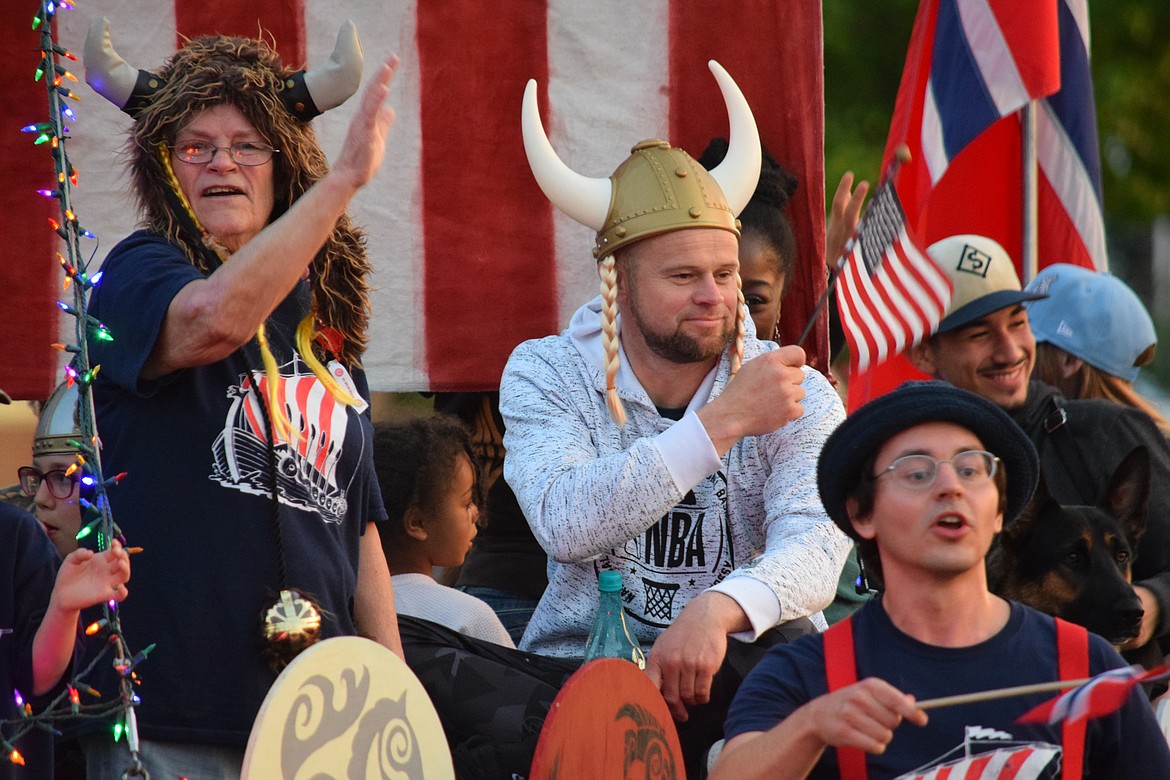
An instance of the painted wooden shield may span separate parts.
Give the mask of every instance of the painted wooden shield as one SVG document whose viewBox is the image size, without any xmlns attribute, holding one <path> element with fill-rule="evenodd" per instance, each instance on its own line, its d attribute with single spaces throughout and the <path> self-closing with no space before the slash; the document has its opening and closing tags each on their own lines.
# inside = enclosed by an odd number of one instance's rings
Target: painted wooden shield
<svg viewBox="0 0 1170 780">
<path fill-rule="evenodd" d="M 677 732 L 667 706 L 660 693 L 644 672 L 628 661 L 613 659 L 600 659 L 584 666 L 570 677 L 553 702 L 539 738 L 529 780 L 579 780 L 583 777 L 630 780 L 685 780 L 684 766 Z"/>
<path fill-rule="evenodd" d="M 328 777 L 368 780 L 385 778 L 399 780 L 453 780 L 454 774 L 450 753 L 436 711 L 417 678 L 399 657 L 374 641 L 357 637 L 338 637 L 319 642 L 298 655 L 282 673 L 268 693 L 255 720 L 246 751 L 242 775 L 245 780 L 305 780 Z"/>
</svg>

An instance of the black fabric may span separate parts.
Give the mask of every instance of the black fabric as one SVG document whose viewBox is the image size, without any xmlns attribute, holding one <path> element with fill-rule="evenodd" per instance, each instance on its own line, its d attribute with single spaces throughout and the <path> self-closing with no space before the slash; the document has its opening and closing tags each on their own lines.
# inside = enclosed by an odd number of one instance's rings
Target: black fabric
<svg viewBox="0 0 1170 780">
<path fill-rule="evenodd" d="M 406 661 L 427 691 L 437 711 L 452 752 L 457 779 L 462 780 L 527 777 L 543 723 L 551 704 L 564 682 L 582 665 L 580 660 L 541 656 L 472 638 L 426 620 L 400 615 L 398 621 Z M 753 644 L 729 639 L 727 657 L 712 683 L 711 702 L 691 709 L 686 723 L 676 723 L 689 779 L 704 778 L 706 754 L 712 744 L 722 738 L 724 717 L 741 682 L 772 646 L 788 643 L 805 634 L 817 633 L 807 617 L 769 629 Z"/>
<path fill-rule="evenodd" d="M 1151 497 L 1146 531 L 1139 542 L 1133 568 L 1134 584 L 1148 588 L 1157 597 L 1162 618 L 1156 631 L 1165 648 L 1170 618 L 1170 447 L 1148 415 L 1136 409 L 1104 400 L 1066 400 L 1055 388 L 1040 382 L 1032 382 L 1025 405 L 1011 411 L 1011 416 L 1036 444 L 1044 477 L 1052 496 L 1064 504 L 1096 505 L 1114 471 L 1124 457 L 1137 446 L 1144 444 L 1151 456 Z M 1066 419 L 1060 429 L 1048 430 L 1054 404 L 1064 407 Z M 1076 452 L 1067 451 L 1072 445 Z"/>
<path fill-rule="evenodd" d="M 406 662 L 426 689 L 441 719 L 459 780 L 489 780 L 527 776 L 544 720 L 559 689 L 580 664 L 579 660 L 544 657 L 472 638 L 426 620 L 400 615 L 398 621 Z"/>
</svg>

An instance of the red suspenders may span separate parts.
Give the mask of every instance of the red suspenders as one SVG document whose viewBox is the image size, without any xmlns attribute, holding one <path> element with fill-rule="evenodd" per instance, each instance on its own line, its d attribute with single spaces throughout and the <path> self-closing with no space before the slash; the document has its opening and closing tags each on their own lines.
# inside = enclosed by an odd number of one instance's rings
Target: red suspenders
<svg viewBox="0 0 1170 780">
<path fill-rule="evenodd" d="M 857 677 L 851 617 L 847 617 L 828 628 L 823 634 L 824 650 L 828 691 L 831 692 L 857 682 Z M 842 780 L 866 780 L 867 776 L 865 753 L 860 749 L 849 747 L 837 747 L 837 754 L 839 769 Z"/>
<path fill-rule="evenodd" d="M 1082 627 L 1056 618 L 1059 680 L 1073 680 L 1087 678 L 1089 674 L 1088 641 L 1088 632 Z M 1065 722 L 1062 727 L 1062 780 L 1081 780 L 1083 769 L 1083 763 L 1086 723 L 1085 719 L 1079 719 L 1074 723 Z"/>
<path fill-rule="evenodd" d="M 823 635 L 827 682 L 829 693 L 856 682 L 857 676 L 851 619 L 847 617 L 829 628 Z M 1081 679 L 1089 676 L 1088 633 L 1083 627 L 1056 618 L 1056 628 L 1059 680 Z M 1081 780 L 1083 764 L 1085 721 L 1074 724 L 1064 724 L 1062 728 L 1062 780 Z M 841 747 L 836 749 L 841 780 L 866 780 L 867 774 L 864 752 L 855 748 Z"/>
</svg>

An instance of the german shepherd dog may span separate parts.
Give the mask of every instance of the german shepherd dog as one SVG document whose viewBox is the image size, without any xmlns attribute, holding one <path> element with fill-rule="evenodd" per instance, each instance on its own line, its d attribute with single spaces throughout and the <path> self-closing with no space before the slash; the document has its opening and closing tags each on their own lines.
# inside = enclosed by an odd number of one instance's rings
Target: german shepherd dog
<svg viewBox="0 0 1170 780">
<path fill-rule="evenodd" d="M 987 558 L 989 584 L 992 592 L 1085 627 L 1118 646 L 1139 634 L 1143 609 L 1130 583 L 1132 565 L 1138 540 L 1145 531 L 1150 490 L 1150 459 L 1146 448 L 1140 446 L 1127 455 L 1118 466 L 1097 506 L 1063 506 L 1052 498 L 1042 476 L 1034 496 L 1019 517 L 1004 529 Z"/>
</svg>

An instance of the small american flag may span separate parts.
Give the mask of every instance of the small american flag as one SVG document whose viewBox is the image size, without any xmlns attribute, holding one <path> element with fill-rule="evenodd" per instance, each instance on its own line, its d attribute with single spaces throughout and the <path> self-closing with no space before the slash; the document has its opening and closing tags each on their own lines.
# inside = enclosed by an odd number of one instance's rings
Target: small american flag
<svg viewBox="0 0 1170 780">
<path fill-rule="evenodd" d="M 1130 693 L 1139 683 L 1170 677 L 1170 666 L 1162 665 L 1145 672 L 1140 666 L 1132 666 L 1111 670 L 1098 675 L 1087 682 L 1033 708 L 1017 719 L 1016 723 L 1055 723 L 1063 721 L 1072 722 L 1102 717 L 1118 710 L 1123 706 Z"/>
<path fill-rule="evenodd" d="M 917 343 L 935 327 L 944 315 L 952 293 L 951 281 L 920 248 L 907 232 L 905 214 L 890 176 L 882 183 L 857 228 L 841 267 L 837 295 L 839 313 L 851 354 L 851 370 L 855 373 L 876 365 Z"/>
</svg>

